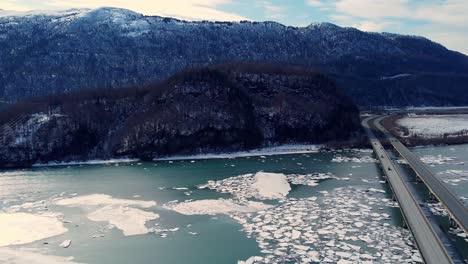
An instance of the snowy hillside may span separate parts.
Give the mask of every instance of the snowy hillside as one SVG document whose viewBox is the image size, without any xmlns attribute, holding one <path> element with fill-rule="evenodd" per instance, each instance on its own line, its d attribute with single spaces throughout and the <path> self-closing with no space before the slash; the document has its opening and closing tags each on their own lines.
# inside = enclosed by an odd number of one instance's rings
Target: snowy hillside
<svg viewBox="0 0 468 264">
<path fill-rule="evenodd" d="M 85 88 L 117 88 L 144 84 L 159 81 L 188 67 L 201 66 L 229 61 L 251 61 L 301 65 L 327 73 L 357 102 L 362 105 L 456 105 L 468 103 L 468 96 L 463 89 L 468 81 L 468 57 L 451 51 L 438 44 L 420 37 L 362 32 L 353 28 L 344 28 L 328 23 L 315 23 L 303 28 L 288 27 L 274 22 L 191 22 L 168 18 L 144 16 L 129 10 L 114 8 L 74 9 L 63 11 L 42 11 L 26 12 L 0 11 L 0 100 L 14 100 L 27 97 Z"/>
</svg>

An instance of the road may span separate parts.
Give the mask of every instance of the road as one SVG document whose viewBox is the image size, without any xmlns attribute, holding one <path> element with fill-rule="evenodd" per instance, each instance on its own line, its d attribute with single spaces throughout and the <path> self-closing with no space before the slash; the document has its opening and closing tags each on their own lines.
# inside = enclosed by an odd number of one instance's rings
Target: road
<svg viewBox="0 0 468 264">
<path fill-rule="evenodd" d="M 425 263 L 432 264 L 438 264 L 453 263 L 443 244 L 432 227 L 425 215 L 400 174 L 398 167 L 394 165 L 393 161 L 389 158 L 388 154 L 372 130 L 370 123 L 374 123 L 376 118 L 370 117 L 363 120 L 362 124 L 369 138 L 375 153 L 380 161 L 382 167 L 385 173 L 396 198 L 409 229 L 412 233 L 419 250 Z"/>
<path fill-rule="evenodd" d="M 390 134 L 379 122 L 386 117 L 380 117 L 375 120 L 375 126 L 384 133 L 385 136 L 402 157 L 407 161 L 410 166 L 422 180 L 429 189 L 446 208 L 449 212 L 450 215 L 465 232 L 467 232 L 468 222 L 468 208 L 464 206 L 460 199 L 453 194 L 442 181 L 435 176 L 423 162 L 397 139 Z"/>
</svg>

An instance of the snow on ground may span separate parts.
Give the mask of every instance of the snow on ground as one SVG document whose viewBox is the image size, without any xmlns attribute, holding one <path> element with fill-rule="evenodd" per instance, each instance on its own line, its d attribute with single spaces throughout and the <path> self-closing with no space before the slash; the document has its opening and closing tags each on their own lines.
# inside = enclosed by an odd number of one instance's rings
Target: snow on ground
<svg viewBox="0 0 468 264">
<path fill-rule="evenodd" d="M 192 160 L 209 159 L 225 159 L 242 157 L 265 156 L 277 155 L 292 154 L 317 153 L 323 147 L 320 145 L 292 145 L 284 145 L 272 147 L 268 147 L 264 148 L 247 151 L 243 151 L 228 153 L 212 153 L 195 155 L 187 156 L 175 156 L 153 159 L 156 161 Z"/>
<path fill-rule="evenodd" d="M 68 231 L 63 225 L 63 223 L 56 218 L 52 216 L 38 215 L 26 213 L 0 213 L 0 247 L 4 246 L 26 244 L 46 238 L 60 235 Z"/>
<path fill-rule="evenodd" d="M 128 163 L 140 161 L 137 159 L 110 159 L 108 160 L 97 160 L 79 161 L 61 162 L 57 162 L 39 163 L 33 164 L 33 167 L 41 167 L 60 166 L 66 166 L 87 165 L 102 165 L 107 164 L 124 163 Z"/>
<path fill-rule="evenodd" d="M 329 173 L 325 173 L 302 175 L 293 174 L 289 175 L 263 172 L 259 172 L 255 174 L 247 174 L 216 181 L 208 181 L 208 183 L 198 186 L 199 189 L 203 189 L 207 188 L 213 190 L 223 193 L 227 193 L 232 194 L 237 200 L 245 200 L 249 198 L 254 198 L 263 200 L 268 199 L 283 199 L 289 193 L 290 187 L 289 183 L 313 186 L 317 185 L 319 180 L 322 180 L 336 177 Z"/>
<path fill-rule="evenodd" d="M 189 215 L 200 215 L 207 214 L 211 215 L 216 214 L 225 214 L 246 213 L 255 212 L 267 209 L 273 206 L 258 202 L 251 201 L 243 202 L 235 201 L 231 199 L 209 199 L 207 200 L 188 201 L 176 204 L 172 203 L 167 203 L 164 207 L 182 214 Z"/>
<path fill-rule="evenodd" d="M 445 135 L 451 136 L 455 136 L 468 135 L 468 115 L 421 115 L 417 116 L 413 116 L 405 117 L 401 119 L 397 120 L 397 124 L 403 127 L 407 128 L 410 136 L 417 136 L 427 138 L 435 138 L 442 137 Z"/>
<path fill-rule="evenodd" d="M 381 80 L 391 80 L 403 78 L 409 77 L 412 75 L 407 73 L 401 73 L 403 74 L 399 74 L 392 76 L 387 76 L 381 77 Z"/>
<path fill-rule="evenodd" d="M 0 262 L 4 264 L 78 264 L 77 262 L 73 262 L 73 257 L 63 257 L 47 255 L 43 255 L 43 254 L 26 250 L 21 250 L 5 248 L 0 248 Z"/>
<path fill-rule="evenodd" d="M 94 195 L 81 196 L 70 198 L 62 199 L 55 202 L 56 205 L 82 208 L 88 212 L 87 217 L 92 221 L 105 221 L 119 229 L 122 230 L 125 236 L 145 234 L 151 231 L 146 226 L 146 222 L 152 220 L 159 218 L 158 214 L 140 209 L 141 208 L 149 208 L 155 206 L 157 202 L 151 201 L 131 200 L 114 198 L 108 195 L 100 194 L 92 194 Z"/>
<path fill-rule="evenodd" d="M 90 9 L 79 9 L 57 10 L 36 10 L 24 11 L 2 10 L 0 8 L 0 17 L 12 17 L 39 16 L 68 16 L 73 15 L 77 13 L 85 13 L 90 11 Z"/>
</svg>

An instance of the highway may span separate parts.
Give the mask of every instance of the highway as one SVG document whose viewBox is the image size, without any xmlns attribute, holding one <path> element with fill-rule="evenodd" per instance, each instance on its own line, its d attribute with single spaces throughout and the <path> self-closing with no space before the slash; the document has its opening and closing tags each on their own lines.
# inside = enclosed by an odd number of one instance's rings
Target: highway
<svg viewBox="0 0 468 264">
<path fill-rule="evenodd" d="M 467 232 L 468 222 L 468 208 L 464 206 L 460 199 L 453 194 L 441 180 L 436 177 L 420 159 L 407 148 L 397 139 L 390 134 L 379 122 L 386 117 L 380 117 L 374 121 L 376 127 L 383 132 L 385 136 L 402 157 L 407 161 L 410 166 L 422 180 L 429 189 L 444 206 L 445 206 L 453 220 L 455 220 L 460 228 Z"/>
<path fill-rule="evenodd" d="M 434 230 L 408 187 L 400 174 L 398 167 L 394 165 L 388 154 L 372 130 L 372 126 L 377 118 L 373 117 L 363 119 L 362 124 L 368 136 L 376 155 L 380 161 L 383 170 L 386 175 L 391 188 L 399 205 L 408 227 L 413 235 L 415 241 L 425 263 L 432 264 L 438 264 L 453 263 L 446 249 Z"/>
</svg>

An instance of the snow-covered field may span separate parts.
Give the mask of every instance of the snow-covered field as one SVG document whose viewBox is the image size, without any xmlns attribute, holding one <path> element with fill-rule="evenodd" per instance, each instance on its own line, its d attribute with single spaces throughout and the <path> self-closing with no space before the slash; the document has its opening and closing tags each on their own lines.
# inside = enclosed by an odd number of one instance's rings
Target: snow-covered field
<svg viewBox="0 0 468 264">
<path fill-rule="evenodd" d="M 468 115 L 422 115 L 416 116 L 408 116 L 398 120 L 397 123 L 400 126 L 405 127 L 408 131 L 410 136 L 417 136 L 425 138 L 437 138 L 442 137 L 446 135 L 450 137 L 463 136 L 468 135 Z"/>
</svg>

